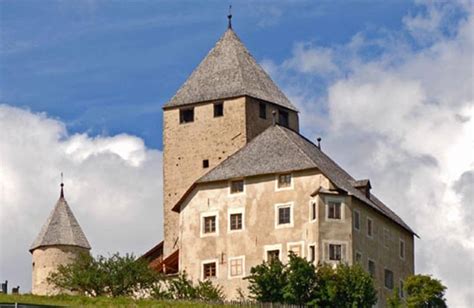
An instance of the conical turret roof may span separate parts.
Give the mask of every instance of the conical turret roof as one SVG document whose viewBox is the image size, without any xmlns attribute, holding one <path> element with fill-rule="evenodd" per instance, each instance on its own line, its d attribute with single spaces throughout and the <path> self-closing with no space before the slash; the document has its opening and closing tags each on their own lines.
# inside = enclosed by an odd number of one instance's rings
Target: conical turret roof
<svg viewBox="0 0 474 308">
<path fill-rule="evenodd" d="M 213 48 L 168 103 L 163 106 L 166 108 L 186 105 L 194 103 L 227 98 L 246 95 L 276 104 L 291 110 L 297 110 L 264 70 L 256 61 L 231 28 L 229 28 L 219 40 Z"/>
<path fill-rule="evenodd" d="M 30 251 L 31 252 L 37 248 L 46 246 L 65 245 L 81 247 L 87 249 L 91 248 L 87 239 L 73 213 L 64 197 L 63 188 L 61 183 L 61 195 L 54 208 L 41 230 L 36 239 L 31 246 Z"/>
</svg>

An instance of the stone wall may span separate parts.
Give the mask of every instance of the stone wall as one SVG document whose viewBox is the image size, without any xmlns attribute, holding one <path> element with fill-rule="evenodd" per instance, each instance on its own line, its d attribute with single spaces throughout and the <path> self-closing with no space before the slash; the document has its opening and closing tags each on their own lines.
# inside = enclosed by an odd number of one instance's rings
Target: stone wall
<svg viewBox="0 0 474 308">
<path fill-rule="evenodd" d="M 32 294 L 37 295 L 53 295 L 57 294 L 61 291 L 47 283 L 47 279 L 49 275 L 55 271 L 59 265 L 65 265 L 73 262 L 80 253 L 88 253 L 88 249 L 72 246 L 52 246 L 48 247 L 41 247 L 34 250 L 32 254 Z"/>
</svg>

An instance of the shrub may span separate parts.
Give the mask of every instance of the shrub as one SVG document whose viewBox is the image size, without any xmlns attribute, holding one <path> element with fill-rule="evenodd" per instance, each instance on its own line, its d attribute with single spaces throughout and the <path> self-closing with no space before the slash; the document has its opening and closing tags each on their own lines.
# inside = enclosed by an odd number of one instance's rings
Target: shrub
<svg viewBox="0 0 474 308">
<path fill-rule="evenodd" d="M 438 307 L 447 307 L 446 302 L 444 295 L 447 288 L 442 284 L 440 280 L 435 279 L 428 275 L 412 275 L 405 280 L 405 284 L 404 288 L 406 292 L 407 298 L 406 296 L 407 307 L 421 307 L 425 308 Z"/>
<path fill-rule="evenodd" d="M 269 262 L 264 262 L 261 264 L 251 268 L 249 277 L 244 278 L 249 280 L 249 286 L 250 298 L 262 302 L 283 303 L 283 289 L 287 282 L 285 267 L 279 260 L 273 260 Z"/>
</svg>

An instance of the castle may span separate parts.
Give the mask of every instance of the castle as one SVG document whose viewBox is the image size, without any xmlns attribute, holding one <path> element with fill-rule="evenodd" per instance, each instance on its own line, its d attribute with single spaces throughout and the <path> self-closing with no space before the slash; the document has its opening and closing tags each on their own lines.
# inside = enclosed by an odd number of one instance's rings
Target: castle
<svg viewBox="0 0 474 308">
<path fill-rule="evenodd" d="M 371 182 L 367 179 L 354 179 L 315 144 L 300 134 L 298 111 L 251 55 L 233 30 L 229 19 L 229 27 L 213 48 L 177 92 L 163 107 L 164 240 L 143 255 L 154 269 L 170 275 L 185 270 L 193 281 L 208 279 L 222 286 L 228 300 L 236 297 L 239 289 L 246 292 L 248 281 L 244 279 L 250 272 L 250 268 L 272 258 L 287 262 L 290 251 L 313 262 L 361 264 L 374 278 L 381 304 L 395 287 L 401 287 L 405 278 L 414 273 L 414 231 L 381 201 L 371 193 Z M 33 294 L 50 294 L 55 292 L 44 279 L 57 265 L 69 262 L 81 252 L 89 252 L 90 246 L 66 202 L 61 186 L 61 196 L 49 219 L 31 248 L 33 256 Z"/>
<path fill-rule="evenodd" d="M 170 274 L 185 270 L 193 280 L 209 279 L 222 286 L 228 299 L 237 297 L 237 289 L 246 290 L 248 281 L 243 279 L 252 267 L 274 257 L 286 263 L 289 250 L 313 262 L 360 264 L 374 277 L 381 304 L 395 287 L 401 287 L 405 278 L 414 273 L 414 231 L 381 201 L 370 192 L 372 183 L 367 179 L 355 180 L 316 145 L 299 133 L 298 111 L 251 55 L 233 30 L 229 20 L 229 27 L 213 48 L 172 98 L 163 106 L 164 120 L 163 136 L 164 146 L 164 240 L 144 255 L 157 270 Z"/>
</svg>

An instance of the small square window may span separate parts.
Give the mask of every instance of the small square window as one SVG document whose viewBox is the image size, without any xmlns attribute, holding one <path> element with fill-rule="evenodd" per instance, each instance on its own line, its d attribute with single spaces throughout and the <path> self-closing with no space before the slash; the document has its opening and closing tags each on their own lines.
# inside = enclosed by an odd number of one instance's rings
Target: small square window
<svg viewBox="0 0 474 308">
<path fill-rule="evenodd" d="M 402 240 L 400 240 L 399 245 L 399 254 L 401 259 L 405 259 L 405 242 Z"/>
<path fill-rule="evenodd" d="M 340 220 L 341 218 L 341 202 L 328 201 L 328 218 L 331 219 L 335 219 Z"/>
<path fill-rule="evenodd" d="M 292 252 L 297 256 L 302 257 L 302 245 L 300 244 L 292 244 L 294 245 L 289 245 L 288 250 L 288 252 Z"/>
<path fill-rule="evenodd" d="M 214 106 L 214 117 L 220 117 L 224 115 L 224 113 L 223 102 L 219 102 L 221 103 L 215 103 Z"/>
<path fill-rule="evenodd" d="M 216 277 L 216 266 L 217 268 L 216 262 L 209 262 L 211 263 L 207 263 L 203 264 L 203 279 L 206 279 Z"/>
<path fill-rule="evenodd" d="M 360 213 L 356 210 L 354 210 L 354 229 L 356 230 L 360 230 Z"/>
<path fill-rule="evenodd" d="M 263 119 L 266 119 L 266 103 L 262 102 L 260 102 L 259 105 L 259 117 Z"/>
<path fill-rule="evenodd" d="M 238 257 L 240 258 L 232 258 L 229 263 L 230 271 L 229 270 L 230 277 L 239 277 L 243 275 L 243 257 Z"/>
<path fill-rule="evenodd" d="M 289 116 L 288 112 L 281 110 L 279 110 L 279 124 L 283 126 L 288 127 L 289 125 Z"/>
<path fill-rule="evenodd" d="M 202 164 L 203 166 L 203 168 L 208 168 L 209 166 L 209 160 L 205 159 L 207 160 L 203 160 Z"/>
<path fill-rule="evenodd" d="M 206 216 L 208 217 L 204 217 L 204 232 L 205 234 L 209 233 L 213 233 L 216 232 L 216 216 Z"/>
<path fill-rule="evenodd" d="M 369 218 L 367 218 L 367 236 L 371 238 L 373 237 L 373 223 L 371 219 Z"/>
<path fill-rule="evenodd" d="M 290 206 L 287 206 L 283 207 L 279 207 L 278 210 L 278 223 L 279 225 L 286 224 L 290 224 L 291 222 L 291 210 Z"/>
<path fill-rule="evenodd" d="M 371 277 L 374 278 L 375 278 L 376 270 L 375 266 L 375 262 L 372 260 L 368 260 L 368 271 Z"/>
<path fill-rule="evenodd" d="M 236 213 L 234 214 L 230 214 L 230 230 L 242 230 L 242 213 Z"/>
<path fill-rule="evenodd" d="M 270 262 L 274 261 L 279 260 L 280 251 L 278 250 L 268 250 L 267 253 L 267 261 Z"/>
<path fill-rule="evenodd" d="M 316 258 L 315 259 L 316 254 L 315 245 L 310 245 L 309 248 L 309 260 L 310 262 L 314 262 Z"/>
<path fill-rule="evenodd" d="M 342 258 L 342 245 L 338 244 L 329 244 L 329 260 L 334 261 L 340 261 Z"/>
<path fill-rule="evenodd" d="M 384 274 L 384 279 L 385 287 L 389 289 L 393 289 L 393 272 L 391 270 L 385 269 Z"/>
<path fill-rule="evenodd" d="M 185 123 L 189 123 L 194 121 L 194 108 L 189 108 L 191 109 L 181 109 L 180 112 L 180 122 L 181 124 Z"/>
<path fill-rule="evenodd" d="M 291 187 L 292 183 L 292 178 L 291 174 L 282 174 L 278 175 L 278 188 L 286 188 Z"/>
<path fill-rule="evenodd" d="M 242 180 L 237 180 L 235 181 L 231 181 L 230 188 L 230 190 L 231 194 L 240 193 L 244 191 L 244 181 Z"/>
</svg>

